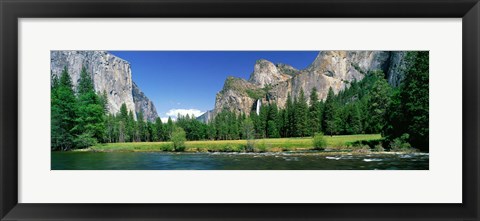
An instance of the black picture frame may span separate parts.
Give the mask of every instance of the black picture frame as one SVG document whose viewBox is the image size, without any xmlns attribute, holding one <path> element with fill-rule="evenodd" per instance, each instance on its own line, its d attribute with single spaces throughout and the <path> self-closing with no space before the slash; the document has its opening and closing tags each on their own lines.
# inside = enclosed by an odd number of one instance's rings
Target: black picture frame
<svg viewBox="0 0 480 221">
<path fill-rule="evenodd" d="M 480 5 L 478 0 L 282 0 L 145 0 L 141 1 L 129 0 L 108 1 L 82 0 L 0 0 L 1 29 L 0 90 L 0 146 L 1 159 L 0 166 L 0 212 L 1 220 L 193 220 L 326 220 L 479 220 L 479 115 Z M 18 66 L 18 18 L 74 18 L 78 17 L 96 18 L 177 17 L 210 17 L 215 18 L 238 17 L 284 17 L 288 18 L 301 17 L 308 18 L 312 17 L 411 18 L 462 18 L 463 70 L 462 76 L 463 110 L 463 203 L 459 204 L 18 204 Z"/>
</svg>

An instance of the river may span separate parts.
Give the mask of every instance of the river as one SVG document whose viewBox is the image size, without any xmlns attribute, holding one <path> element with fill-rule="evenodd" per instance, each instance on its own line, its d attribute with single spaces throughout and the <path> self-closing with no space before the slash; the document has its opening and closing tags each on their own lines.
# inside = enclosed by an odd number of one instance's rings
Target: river
<svg viewBox="0 0 480 221">
<path fill-rule="evenodd" d="M 268 153 L 181 153 L 159 152 L 51 152 L 51 169 L 54 170 L 429 170 L 429 155 L 425 153 L 399 154 L 388 153 L 382 154 L 361 154 L 308 152 L 304 153 L 292 152 Z"/>
</svg>

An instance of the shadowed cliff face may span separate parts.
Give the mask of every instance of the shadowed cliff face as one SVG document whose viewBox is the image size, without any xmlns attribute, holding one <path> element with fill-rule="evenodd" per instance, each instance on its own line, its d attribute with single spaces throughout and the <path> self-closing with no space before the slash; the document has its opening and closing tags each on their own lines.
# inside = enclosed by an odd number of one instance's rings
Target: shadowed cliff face
<svg viewBox="0 0 480 221">
<path fill-rule="evenodd" d="M 66 66 L 75 88 L 78 83 L 82 67 L 85 67 L 92 77 L 95 90 L 100 93 L 107 92 L 108 106 L 109 112 L 114 114 L 118 113 L 122 104 L 125 103 L 128 109 L 134 113 L 138 113 L 137 106 L 144 111 L 146 119 L 153 119 L 157 117 L 156 109 L 148 98 L 137 88 L 140 93 L 133 93 L 134 87 L 130 65 L 128 62 L 105 51 L 51 51 L 51 76 L 60 76 Z M 139 97 L 134 97 L 138 95 Z"/>
<path fill-rule="evenodd" d="M 156 109 L 153 103 L 140 89 L 133 81 L 133 91 L 132 89 L 133 98 L 135 105 L 135 109 L 137 113 L 142 112 L 144 116 L 144 120 L 150 121 L 153 122 L 158 116 Z"/>
<path fill-rule="evenodd" d="M 405 58 L 406 58 L 407 52 L 392 52 L 390 58 L 390 60 L 387 75 L 387 79 L 390 84 L 395 87 L 399 86 L 402 81 L 403 81 L 405 76 L 403 72 L 408 68 L 410 64 L 408 62 Z"/>
<path fill-rule="evenodd" d="M 225 108 L 238 113 L 250 114 L 253 104 L 260 99 L 263 103 L 270 102 L 276 102 L 279 108 L 284 108 L 289 93 L 294 98 L 299 96 L 302 89 L 308 98 L 313 87 L 316 87 L 319 99 L 325 99 L 331 86 L 335 93 L 346 88 L 354 80 L 358 81 L 362 79 L 368 71 L 381 70 L 385 73 L 390 84 L 397 87 L 403 79 L 403 71 L 406 66 L 404 59 L 406 52 L 374 51 L 321 51 L 309 67 L 303 70 L 298 70 L 286 64 L 274 64 L 266 60 L 262 59 L 256 62 L 253 73 L 251 75 L 249 81 L 230 78 L 226 80 L 224 88 L 217 94 L 214 113 L 218 113 Z"/>
</svg>

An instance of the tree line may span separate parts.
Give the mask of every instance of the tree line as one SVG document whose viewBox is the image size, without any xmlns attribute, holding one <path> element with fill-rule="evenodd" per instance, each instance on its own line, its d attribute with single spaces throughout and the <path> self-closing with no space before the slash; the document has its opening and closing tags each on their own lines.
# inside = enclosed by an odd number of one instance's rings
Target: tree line
<svg viewBox="0 0 480 221">
<path fill-rule="evenodd" d="M 308 98 L 302 90 L 297 98 L 288 95 L 285 107 L 280 109 L 274 101 L 262 105 L 258 115 L 253 109 L 248 116 L 244 113 L 237 114 L 227 109 L 222 110 L 208 123 L 199 122 L 195 116 L 178 116 L 176 122 L 170 118 L 164 123 L 158 118 L 153 122 L 145 121 L 141 112 L 137 113 L 137 120 L 134 119 L 134 114 L 123 103 L 118 114 L 109 114 L 106 105 L 106 94 L 96 94 L 89 74 L 83 69 L 75 92 L 66 68 L 58 79 L 54 77 L 52 85 L 52 149 L 65 150 L 90 146 L 98 142 L 125 142 L 170 141 L 177 131 L 185 136 L 186 140 L 229 140 L 262 138 L 305 137 L 320 133 L 331 135 L 381 133 L 389 143 L 400 140 L 422 150 L 428 151 L 428 64 L 429 56 L 428 52 L 409 52 L 405 59 L 410 64 L 405 71 L 405 79 L 399 87 L 393 87 L 389 85 L 383 72 L 378 70 L 365 73 L 363 80 L 350 82 L 349 87 L 335 94 L 331 87 L 325 100 L 319 100 L 315 86 L 311 90 Z"/>
</svg>

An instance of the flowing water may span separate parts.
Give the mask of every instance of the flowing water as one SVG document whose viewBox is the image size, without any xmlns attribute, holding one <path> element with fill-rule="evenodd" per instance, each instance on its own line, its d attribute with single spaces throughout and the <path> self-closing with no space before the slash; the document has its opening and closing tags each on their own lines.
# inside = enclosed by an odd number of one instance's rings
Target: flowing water
<svg viewBox="0 0 480 221">
<path fill-rule="evenodd" d="M 159 152 L 51 152 L 51 169 L 54 170 L 429 170 L 429 156 L 427 153 L 397 154 L 390 153 L 382 154 L 360 154 L 338 153 L 304 152 L 306 153 L 291 152 L 269 153 L 181 153 Z"/>
</svg>

